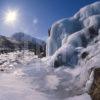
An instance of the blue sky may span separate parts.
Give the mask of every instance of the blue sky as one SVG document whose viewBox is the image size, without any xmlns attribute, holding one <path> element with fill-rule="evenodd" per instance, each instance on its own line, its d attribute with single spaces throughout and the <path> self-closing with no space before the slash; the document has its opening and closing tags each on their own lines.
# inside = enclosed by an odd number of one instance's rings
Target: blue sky
<svg viewBox="0 0 100 100">
<path fill-rule="evenodd" d="M 100 0 L 0 0 L 0 34 L 6 35 L 9 36 L 16 32 L 20 32 L 21 31 L 33 36 L 36 37 L 40 38 L 45 40 L 47 37 L 48 28 L 56 21 L 63 18 L 69 17 L 73 15 L 82 7 L 86 5 Z M 4 22 L 5 13 L 6 13 L 8 9 L 13 10 L 18 10 L 18 16 L 16 21 L 13 25 L 7 24 L 7 26 Z"/>
</svg>

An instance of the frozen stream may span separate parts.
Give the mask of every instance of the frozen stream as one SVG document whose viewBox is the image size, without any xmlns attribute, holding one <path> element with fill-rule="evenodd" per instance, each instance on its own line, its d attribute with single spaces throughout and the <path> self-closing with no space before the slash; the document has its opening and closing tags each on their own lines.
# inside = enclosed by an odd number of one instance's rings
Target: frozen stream
<svg viewBox="0 0 100 100">
<path fill-rule="evenodd" d="M 86 98 L 90 99 L 90 98 L 86 93 L 85 95 L 84 92 L 80 85 L 78 83 L 79 78 L 78 77 L 80 70 L 79 68 L 73 70 L 71 69 L 67 69 L 63 67 L 58 69 L 54 69 L 47 66 L 48 61 L 46 59 L 42 60 L 36 57 L 33 53 L 29 52 L 25 52 L 23 57 L 23 52 L 15 52 L 17 53 L 12 53 L 0 55 L 0 95 L 0 100 L 78 100 L 77 98 L 80 100 L 86 100 Z M 79 94 L 83 94 L 83 95 L 76 97 L 75 95 L 81 95 Z M 73 98 L 67 99 L 70 97 L 72 97 L 75 96 L 74 99 Z M 82 99 L 79 98 L 81 98 L 82 96 Z"/>
</svg>

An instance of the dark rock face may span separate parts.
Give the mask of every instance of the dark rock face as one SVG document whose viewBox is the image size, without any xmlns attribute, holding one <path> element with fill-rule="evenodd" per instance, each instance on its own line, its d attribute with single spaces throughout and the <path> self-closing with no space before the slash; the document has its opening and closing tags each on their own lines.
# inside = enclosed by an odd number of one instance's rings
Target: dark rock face
<svg viewBox="0 0 100 100">
<path fill-rule="evenodd" d="M 90 91 L 89 91 L 92 98 L 92 100 L 100 100 L 100 68 L 98 68 L 94 70 L 94 81 L 91 87 Z"/>
</svg>

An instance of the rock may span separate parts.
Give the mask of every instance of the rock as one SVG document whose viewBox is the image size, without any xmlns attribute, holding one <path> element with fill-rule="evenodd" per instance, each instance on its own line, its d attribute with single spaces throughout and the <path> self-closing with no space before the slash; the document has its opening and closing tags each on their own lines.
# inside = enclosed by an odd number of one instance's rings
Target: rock
<svg viewBox="0 0 100 100">
<path fill-rule="evenodd" d="M 94 70 L 94 79 L 93 83 L 89 92 L 92 98 L 92 100 L 100 100 L 100 68 L 98 68 Z"/>
<path fill-rule="evenodd" d="M 46 56 L 45 52 L 41 52 L 38 56 L 40 58 L 42 58 Z"/>
<path fill-rule="evenodd" d="M 1 72 L 4 72 L 4 69 L 0 69 Z"/>
</svg>

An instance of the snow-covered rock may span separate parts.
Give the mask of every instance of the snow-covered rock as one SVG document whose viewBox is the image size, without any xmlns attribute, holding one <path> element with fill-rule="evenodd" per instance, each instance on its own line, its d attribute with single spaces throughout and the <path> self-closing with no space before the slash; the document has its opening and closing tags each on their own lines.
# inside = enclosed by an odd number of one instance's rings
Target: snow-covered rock
<svg viewBox="0 0 100 100">
<path fill-rule="evenodd" d="M 91 100 L 91 98 L 88 94 L 84 94 L 83 95 L 72 97 L 64 100 Z"/>
<path fill-rule="evenodd" d="M 81 10 L 72 17 L 68 19 L 63 19 L 53 24 L 50 31 L 50 35 L 47 42 L 47 56 L 52 56 L 50 61 L 50 65 L 51 64 L 55 67 L 62 66 L 60 65 L 75 66 L 78 62 L 78 58 L 79 60 L 80 51 L 76 48 L 85 48 L 90 44 L 94 42 L 95 38 L 99 37 L 100 19 L 100 2 L 97 2 L 95 3 L 82 8 Z"/>
<path fill-rule="evenodd" d="M 53 55 L 56 51 L 57 50 L 61 47 L 63 43 L 63 40 L 66 36 L 66 40 L 67 42 L 67 38 L 70 34 L 74 34 L 76 32 L 81 30 L 81 29 L 93 26 L 98 27 L 100 26 L 100 2 L 95 2 L 97 3 L 94 3 L 90 5 L 84 7 L 72 17 L 70 18 L 66 18 L 56 22 L 52 25 L 50 32 L 50 37 L 48 38 L 47 45 L 47 55 L 49 56 Z"/>
<path fill-rule="evenodd" d="M 74 17 L 75 18 L 80 20 L 78 21 L 82 21 L 82 22 L 90 16 L 96 15 L 100 14 L 100 2 L 99 1 L 92 4 L 86 6 L 81 9 L 80 10 L 80 11 L 75 14 Z"/>
</svg>

